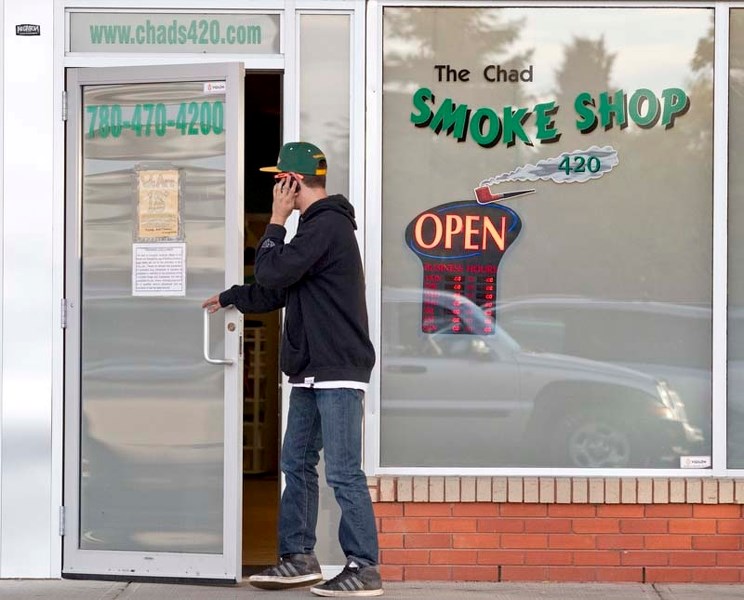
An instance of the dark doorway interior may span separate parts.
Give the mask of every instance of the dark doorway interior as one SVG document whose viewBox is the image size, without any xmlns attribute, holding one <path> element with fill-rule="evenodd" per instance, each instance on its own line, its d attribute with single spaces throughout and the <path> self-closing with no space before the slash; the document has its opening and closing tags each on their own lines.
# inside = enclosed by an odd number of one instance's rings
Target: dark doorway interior
<svg viewBox="0 0 744 600">
<path fill-rule="evenodd" d="M 280 487 L 278 463 L 281 425 L 278 353 L 281 315 L 276 311 L 268 314 L 245 314 L 243 461 L 243 519 L 242 552 L 244 573 L 253 572 L 266 565 L 275 563 L 277 552 L 277 522 Z M 276 164 L 281 139 L 282 73 L 247 72 L 245 79 L 245 213 L 244 276 L 246 284 L 253 281 L 253 268 L 256 246 L 271 216 L 273 179 L 270 174 L 259 172 L 259 167 Z"/>
</svg>

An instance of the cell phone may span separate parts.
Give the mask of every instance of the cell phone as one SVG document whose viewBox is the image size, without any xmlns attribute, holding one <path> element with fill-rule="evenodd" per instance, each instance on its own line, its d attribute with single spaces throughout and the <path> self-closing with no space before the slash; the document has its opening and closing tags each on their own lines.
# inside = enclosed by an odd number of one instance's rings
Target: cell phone
<svg viewBox="0 0 744 600">
<path fill-rule="evenodd" d="M 274 176 L 275 180 L 279 181 L 283 179 L 287 179 L 290 186 L 294 182 L 299 190 L 299 182 L 298 178 L 290 173 L 279 173 Z"/>
</svg>

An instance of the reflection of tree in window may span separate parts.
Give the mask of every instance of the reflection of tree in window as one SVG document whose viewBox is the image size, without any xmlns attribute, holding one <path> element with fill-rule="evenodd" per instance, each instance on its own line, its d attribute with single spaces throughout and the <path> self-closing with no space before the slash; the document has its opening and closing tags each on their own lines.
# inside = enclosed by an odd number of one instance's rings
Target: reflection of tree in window
<svg viewBox="0 0 744 600">
<path fill-rule="evenodd" d="M 710 305 L 711 297 L 710 274 L 711 267 L 710 234 L 712 223 L 712 43 L 707 35 L 694 44 L 678 45 L 677 52 L 686 59 L 689 70 L 674 83 L 691 97 L 690 110 L 668 129 L 658 125 L 644 130 L 628 120 L 629 125 L 583 135 L 575 129 L 573 101 L 579 92 L 588 92 L 596 99 L 600 93 L 623 90 L 629 99 L 636 90 L 629 81 L 617 78 L 613 72 L 624 51 L 633 49 L 629 44 L 610 46 L 603 35 L 595 39 L 577 36 L 563 46 L 564 59 L 556 74 L 556 99 L 561 108 L 556 116 L 562 135 L 559 144 L 546 144 L 537 148 L 542 158 L 595 145 L 611 145 L 618 150 L 621 165 L 600 180 L 553 189 L 550 200 L 540 204 L 538 216 L 525 213 L 523 218 L 542 228 L 540 242 L 543 253 L 530 262 L 530 295 L 572 294 L 587 297 Z M 637 27 L 640 34 L 648 30 L 647 39 L 635 43 L 658 43 L 645 19 L 646 10 L 625 9 L 627 27 Z M 567 227 L 544 229 L 544 224 L 563 222 Z M 660 98 L 653 79 L 644 84 Z M 685 11 L 669 11 L 664 18 L 668 20 Z M 530 240 L 521 239 L 523 247 Z M 550 255 L 551 261 L 540 260 Z"/>
<path fill-rule="evenodd" d="M 616 57 L 616 53 L 609 53 L 603 36 L 595 40 L 576 36 L 569 44 L 563 46 L 564 59 L 555 76 L 557 85 L 555 95 L 556 103 L 560 108 L 561 116 L 573 114 L 574 99 L 582 92 L 589 92 L 593 97 L 597 97 L 599 93 L 616 89 L 611 82 L 611 73 Z M 561 128 L 561 149 L 569 151 L 582 148 L 588 138 L 580 133 L 566 117 Z M 554 155 L 555 149 L 548 144 L 541 149 L 543 155 Z M 601 144 L 608 143 L 605 137 Z"/>
<path fill-rule="evenodd" d="M 426 78 L 415 83 L 428 85 L 432 78 L 434 64 L 445 63 L 461 68 L 468 67 L 471 71 L 471 84 L 481 85 L 495 93 L 494 86 L 487 83 L 475 69 L 496 62 L 505 67 L 509 62 L 520 65 L 528 61 L 532 54 L 531 50 L 521 55 L 508 53 L 513 43 L 518 39 L 525 24 L 525 19 L 506 21 L 502 9 L 400 9 L 386 8 L 385 13 L 384 48 L 386 80 L 399 82 L 410 81 L 413 74 Z M 447 56 L 438 56 L 436 50 L 437 43 L 445 34 L 449 40 Z M 458 36 L 462 43 L 455 43 Z"/>
<path fill-rule="evenodd" d="M 657 126 L 630 136 L 623 150 L 624 169 L 636 174 L 638 183 L 622 195 L 625 218 L 636 211 L 645 217 L 637 220 L 633 235 L 637 248 L 634 261 L 621 261 L 619 275 L 635 289 L 635 299 L 711 306 L 711 299 L 712 163 L 713 104 L 712 81 L 712 47 L 701 38 L 689 56 L 690 72 L 687 79 L 678 82 L 691 99 L 689 111 L 670 130 Z M 620 256 L 626 247 L 623 240 L 612 249 L 614 256 Z"/>
</svg>

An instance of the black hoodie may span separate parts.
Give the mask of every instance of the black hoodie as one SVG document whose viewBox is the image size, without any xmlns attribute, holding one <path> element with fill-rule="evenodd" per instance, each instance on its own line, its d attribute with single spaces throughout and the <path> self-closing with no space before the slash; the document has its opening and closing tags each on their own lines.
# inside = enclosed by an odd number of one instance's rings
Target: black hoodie
<svg viewBox="0 0 744 600">
<path fill-rule="evenodd" d="M 297 233 L 288 244 L 283 243 L 287 230 L 282 226 L 270 223 L 259 243 L 255 263 L 256 284 L 235 286 L 221 293 L 219 299 L 222 306 L 233 305 L 242 312 L 265 312 L 286 306 L 281 352 L 281 368 L 291 383 L 313 383 L 325 381 L 351 381 L 367 383 L 375 360 L 374 348 L 369 338 L 363 269 L 355 234 L 356 225 L 353 206 L 342 195 L 334 195 L 312 203 L 300 218 Z"/>
</svg>

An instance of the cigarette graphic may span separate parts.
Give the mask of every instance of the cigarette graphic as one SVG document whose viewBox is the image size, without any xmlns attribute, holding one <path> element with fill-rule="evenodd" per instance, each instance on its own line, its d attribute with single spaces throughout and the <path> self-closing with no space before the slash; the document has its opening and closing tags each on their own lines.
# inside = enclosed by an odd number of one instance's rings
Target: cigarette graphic
<svg viewBox="0 0 744 600">
<path fill-rule="evenodd" d="M 528 194 L 535 193 L 536 189 L 506 192 L 492 194 L 488 186 L 484 185 L 485 186 L 480 186 L 474 189 L 474 192 L 477 202 L 482 205 L 491 203 Z"/>
</svg>

